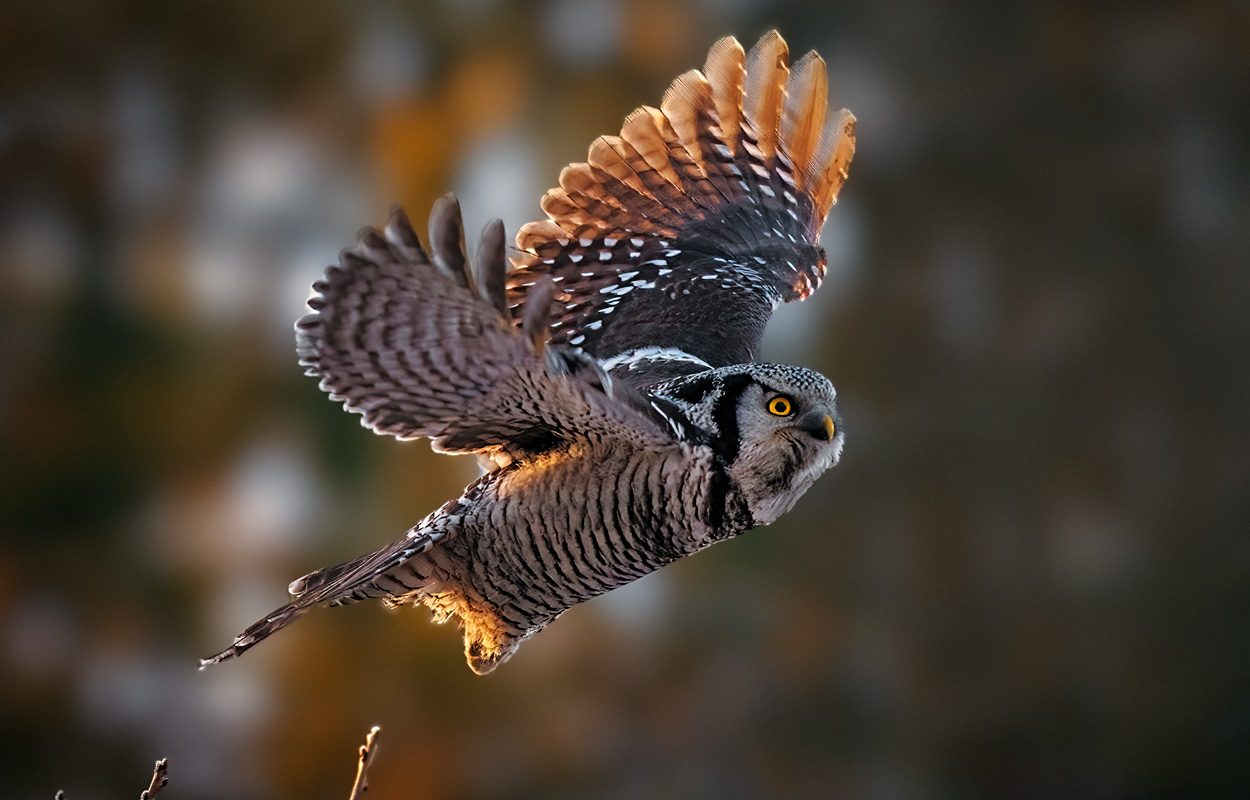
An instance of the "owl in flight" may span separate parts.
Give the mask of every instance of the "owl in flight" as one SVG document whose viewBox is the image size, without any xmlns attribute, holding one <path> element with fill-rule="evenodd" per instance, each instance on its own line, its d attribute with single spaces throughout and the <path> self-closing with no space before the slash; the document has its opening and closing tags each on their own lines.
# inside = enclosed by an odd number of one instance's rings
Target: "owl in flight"
<svg viewBox="0 0 1250 800">
<path fill-rule="evenodd" d="M 828 112 L 826 66 L 814 51 L 788 67 L 788 45 L 774 30 L 747 53 L 732 36 L 715 43 L 703 68 L 678 76 L 657 108 L 643 106 L 626 117 L 620 135 L 597 138 L 585 163 L 570 164 L 541 202 L 548 218 L 521 227 L 509 271 L 502 222 L 487 225 L 469 261 L 457 201 L 446 196 L 434 205 L 424 246 L 403 211 L 395 209 L 383 231 L 368 229 L 314 287 L 310 313 L 296 324 L 299 363 L 370 430 L 404 440 L 428 437 L 437 451 L 478 454 L 486 473 L 390 545 L 291 582 L 292 601 L 248 628 L 204 666 L 236 656 L 315 607 L 379 598 L 389 604 L 425 604 L 439 620 L 458 617 L 471 670 L 488 674 L 565 610 L 703 548 L 779 518 L 839 459 L 843 444 L 833 385 L 811 369 L 754 361 L 767 322 L 779 303 L 804 299 L 819 286 L 826 264 L 818 233 L 845 180 L 854 149 L 854 118 L 847 110 Z"/>
</svg>

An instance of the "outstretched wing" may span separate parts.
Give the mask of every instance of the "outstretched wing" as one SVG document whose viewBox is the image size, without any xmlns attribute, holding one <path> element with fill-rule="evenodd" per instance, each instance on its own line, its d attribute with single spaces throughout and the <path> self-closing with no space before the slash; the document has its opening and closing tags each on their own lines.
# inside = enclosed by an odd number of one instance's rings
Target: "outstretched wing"
<svg viewBox="0 0 1250 800">
<path fill-rule="evenodd" d="M 551 323 L 553 341 L 579 347 L 610 364 L 613 358 L 665 360 L 666 351 L 683 351 L 687 363 L 672 362 L 677 372 L 690 370 L 688 355 L 714 367 L 753 360 L 770 314 L 779 303 L 803 299 L 818 287 L 826 267 L 818 233 L 845 180 L 854 148 L 854 118 L 846 109 L 827 115 L 825 62 L 812 51 L 788 69 L 786 43 L 775 30 L 764 36 L 748 55 L 733 37 L 722 39 L 711 49 L 704 69 L 679 76 L 666 93 L 659 109 L 644 106 L 627 117 L 619 136 L 601 136 L 590 148 L 588 162 L 568 165 L 541 203 L 549 219 L 522 226 L 516 240 L 521 251 L 508 278 L 508 299 L 515 309 L 528 305 L 528 289 L 548 277 L 557 284 L 558 312 Z"/>
<path fill-rule="evenodd" d="M 320 378 L 320 386 L 350 411 L 361 414 L 366 428 L 402 439 L 429 437 L 437 449 L 453 452 L 506 453 L 514 456 L 546 450 L 578 434 L 623 432 L 672 441 L 655 421 L 654 410 L 626 387 L 615 388 L 594 360 L 573 348 L 547 345 L 552 286 L 549 281 L 532 288 L 524 317 L 515 327 L 504 297 L 505 250 L 502 223 L 495 221 L 486 228 L 478 248 L 476 273 L 465 256 L 460 208 L 450 196 L 441 199 L 432 210 L 429 223 L 432 257 L 427 254 L 403 211 L 395 209 L 384 231 L 365 229 L 355 247 L 342 252 L 339 264 L 313 285 L 312 312 L 297 323 L 297 350 L 307 373 Z"/>
</svg>

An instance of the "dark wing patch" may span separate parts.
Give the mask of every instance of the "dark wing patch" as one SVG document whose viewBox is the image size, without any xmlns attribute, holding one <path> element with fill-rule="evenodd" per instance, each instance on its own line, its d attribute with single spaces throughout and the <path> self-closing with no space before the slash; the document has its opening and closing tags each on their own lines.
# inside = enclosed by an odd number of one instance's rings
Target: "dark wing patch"
<svg viewBox="0 0 1250 800">
<path fill-rule="evenodd" d="M 844 110 L 826 119 L 825 63 L 813 52 L 788 69 L 786 43 L 772 31 L 747 54 L 732 36 L 713 46 L 703 72 L 691 71 L 677 78 L 658 109 L 644 106 L 627 117 L 619 136 L 602 136 L 591 146 L 587 162 L 568 166 L 541 203 L 549 219 L 523 226 L 516 239 L 521 252 L 508 279 L 508 303 L 523 307 L 527 288 L 549 276 L 557 286 L 552 340 L 580 347 L 600 358 L 643 347 L 678 348 L 701 358 L 714 366 L 752 360 L 775 305 L 807 297 L 820 283 L 826 265 L 818 234 L 842 184 L 854 149 L 854 117 Z"/>
</svg>

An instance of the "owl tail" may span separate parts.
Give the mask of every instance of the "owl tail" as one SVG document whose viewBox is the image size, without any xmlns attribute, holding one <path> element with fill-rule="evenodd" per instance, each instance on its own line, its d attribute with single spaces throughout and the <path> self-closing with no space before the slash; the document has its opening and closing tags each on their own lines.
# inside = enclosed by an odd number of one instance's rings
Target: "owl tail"
<svg viewBox="0 0 1250 800">
<path fill-rule="evenodd" d="M 419 525 L 401 539 L 379 550 L 337 565 L 317 570 L 292 582 L 287 589 L 294 598 L 291 602 L 275 610 L 240 633 L 230 646 L 215 655 L 201 660 L 200 669 L 234 658 L 293 622 L 311 609 L 319 606 L 342 605 L 358 600 L 383 596 L 374 583 L 378 578 L 413 557 L 427 551 L 445 536 L 445 532 L 424 530 Z"/>
</svg>

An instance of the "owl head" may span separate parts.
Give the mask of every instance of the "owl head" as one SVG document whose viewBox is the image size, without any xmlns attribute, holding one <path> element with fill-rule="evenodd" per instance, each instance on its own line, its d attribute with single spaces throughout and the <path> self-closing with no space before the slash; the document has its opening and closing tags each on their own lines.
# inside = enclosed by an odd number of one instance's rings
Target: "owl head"
<svg viewBox="0 0 1250 800">
<path fill-rule="evenodd" d="M 836 407 L 836 391 L 828 379 L 813 370 L 781 364 L 751 363 L 715 369 L 671 381 L 656 391 L 680 406 L 691 423 L 705 434 L 735 488 L 745 502 L 754 525 L 767 525 L 789 510 L 821 474 L 838 462 L 845 441 Z"/>
</svg>

